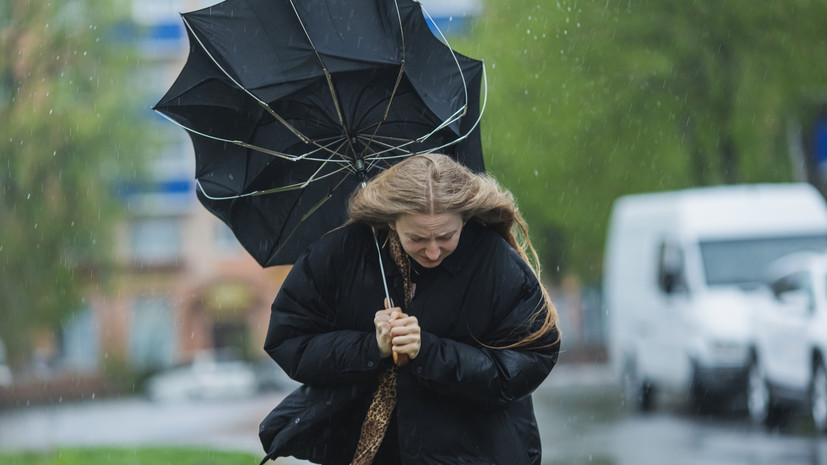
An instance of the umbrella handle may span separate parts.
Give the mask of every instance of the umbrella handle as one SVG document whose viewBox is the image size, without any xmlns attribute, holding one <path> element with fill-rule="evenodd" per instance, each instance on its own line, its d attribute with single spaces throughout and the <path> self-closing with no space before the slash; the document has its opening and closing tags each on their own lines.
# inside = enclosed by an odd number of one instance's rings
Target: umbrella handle
<svg viewBox="0 0 827 465">
<path fill-rule="evenodd" d="M 375 228 L 371 227 L 378 255 L 379 262 L 385 293 L 385 308 L 387 309 L 393 307 L 393 302 L 390 297 L 384 270 L 382 259 L 381 251 L 376 234 Z M 397 354 L 396 352 L 392 352 L 394 362 L 401 367 L 407 365 L 409 358 L 406 354 Z M 364 188 L 364 181 L 363 186 Z"/>
<path fill-rule="evenodd" d="M 405 354 L 400 354 L 396 352 L 392 352 L 393 360 L 397 366 L 402 367 L 408 364 L 410 360 L 409 356 Z M 390 302 L 386 297 L 385 302 L 385 308 L 388 309 L 394 304 L 391 298 Z M 395 312 L 391 314 L 391 320 L 396 318 L 393 316 L 397 313 Z"/>
</svg>

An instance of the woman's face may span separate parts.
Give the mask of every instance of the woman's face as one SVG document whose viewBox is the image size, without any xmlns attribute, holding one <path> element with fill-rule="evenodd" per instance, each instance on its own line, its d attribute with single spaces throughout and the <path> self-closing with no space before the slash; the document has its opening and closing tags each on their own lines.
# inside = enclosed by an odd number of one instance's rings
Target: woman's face
<svg viewBox="0 0 827 465">
<path fill-rule="evenodd" d="M 456 213 L 444 213 L 435 215 L 425 214 L 402 215 L 390 228 L 397 230 L 403 250 L 424 268 L 433 268 L 437 266 L 456 249 L 464 223 L 461 216 Z"/>
</svg>

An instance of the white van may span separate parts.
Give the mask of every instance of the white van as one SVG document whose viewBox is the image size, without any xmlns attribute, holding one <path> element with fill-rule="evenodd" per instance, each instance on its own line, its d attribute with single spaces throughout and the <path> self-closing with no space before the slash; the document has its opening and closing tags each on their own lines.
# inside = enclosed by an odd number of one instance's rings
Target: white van
<svg viewBox="0 0 827 465">
<path fill-rule="evenodd" d="M 638 409 L 652 409 L 655 391 L 662 390 L 687 395 L 697 408 L 713 405 L 712 401 L 745 391 L 752 335 L 751 315 L 753 292 L 764 280 L 765 267 L 779 257 L 801 250 L 827 250 L 827 206 L 822 196 L 810 184 L 760 184 L 697 188 L 678 191 L 624 196 L 615 201 L 608 231 L 604 267 L 603 296 L 609 324 L 609 356 L 613 367 L 622 377 L 628 400 Z"/>
</svg>

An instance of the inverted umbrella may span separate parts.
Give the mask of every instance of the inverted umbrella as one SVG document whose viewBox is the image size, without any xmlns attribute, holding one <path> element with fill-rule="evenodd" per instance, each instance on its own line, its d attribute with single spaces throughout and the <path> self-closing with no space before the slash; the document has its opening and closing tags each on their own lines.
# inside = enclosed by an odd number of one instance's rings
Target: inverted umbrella
<svg viewBox="0 0 827 465">
<path fill-rule="evenodd" d="M 484 72 L 481 62 L 456 53 L 431 33 L 419 4 L 412 0 L 230 0 L 182 16 L 191 46 L 185 67 L 164 97 L 154 106 L 155 110 L 189 131 L 195 150 L 198 200 L 231 228 L 240 242 L 262 266 L 292 263 L 313 240 L 347 220 L 346 200 L 361 182 L 411 154 L 436 151 L 448 154 L 475 171 L 484 171 L 479 132 L 480 93 Z"/>
</svg>

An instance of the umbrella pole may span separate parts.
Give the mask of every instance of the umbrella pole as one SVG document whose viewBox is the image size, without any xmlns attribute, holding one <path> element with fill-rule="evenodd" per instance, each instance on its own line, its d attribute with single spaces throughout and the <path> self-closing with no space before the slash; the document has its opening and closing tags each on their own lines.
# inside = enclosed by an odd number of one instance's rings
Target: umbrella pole
<svg viewBox="0 0 827 465">
<path fill-rule="evenodd" d="M 375 244 L 377 252 L 384 290 L 386 297 L 386 301 L 389 306 L 392 301 L 389 294 L 388 286 L 386 276 L 384 269 L 383 262 L 381 254 L 381 250 L 376 233 L 376 229 L 372 226 L 371 227 Z"/>
</svg>

